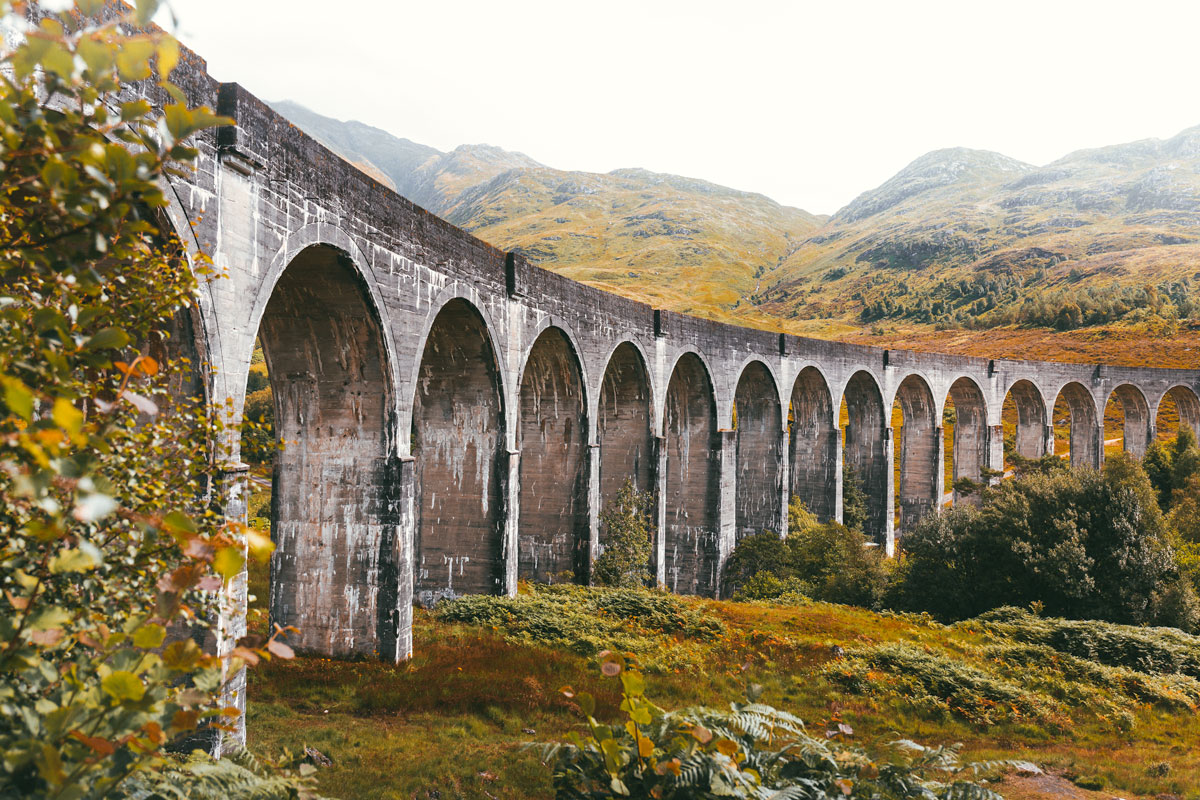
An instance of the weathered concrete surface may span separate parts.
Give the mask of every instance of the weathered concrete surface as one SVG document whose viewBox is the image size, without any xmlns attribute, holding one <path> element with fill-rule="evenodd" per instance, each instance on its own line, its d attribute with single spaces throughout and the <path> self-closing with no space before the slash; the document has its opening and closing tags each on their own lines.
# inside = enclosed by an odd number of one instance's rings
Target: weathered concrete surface
<svg viewBox="0 0 1200 800">
<path fill-rule="evenodd" d="M 868 494 L 867 533 L 890 550 L 895 546 L 892 407 L 899 402 L 907 420 L 900 435 L 902 530 L 937 505 L 941 490 L 942 417 L 949 397 L 956 411 L 955 476 L 972 477 L 1003 468 L 1002 411 L 1007 397 L 1017 404 L 1016 451 L 1037 457 L 1053 446 L 1052 407 L 1061 395 L 1067 404 L 1074 464 L 1100 465 L 1103 408 L 1114 392 L 1124 405 L 1128 448 L 1137 453 L 1154 434 L 1165 397 L 1170 396 L 1185 424 L 1200 429 L 1200 372 L 953 357 L 841 344 L 737 327 L 664 311 L 580 285 L 486 244 L 408 202 L 326 150 L 236 84 L 217 84 L 194 54 L 187 54 L 177 78 L 192 103 L 212 105 L 238 123 L 199 139 L 199 170 L 169 182 L 170 222 L 192 250 L 210 251 L 227 275 L 204 285 L 195 324 L 196 350 L 210 365 L 208 396 L 240 413 L 255 336 L 262 334 L 268 352 L 283 438 L 295 443 L 281 457 L 275 480 L 273 616 L 304 628 L 297 643 L 319 653 L 409 655 L 411 603 L 462 593 L 515 591 L 518 576 L 547 581 L 569 570 L 583 580 L 601 545 L 599 511 L 628 475 L 655 493 L 655 573 L 677 592 L 715 593 L 721 564 L 740 533 L 781 525 L 786 499 L 795 492 L 821 517 L 841 517 L 843 460 L 855 468 Z M 849 421 L 843 439 L 836 415 L 844 402 Z M 144 95 L 161 104 L 161 91 L 147 86 Z"/>
</svg>

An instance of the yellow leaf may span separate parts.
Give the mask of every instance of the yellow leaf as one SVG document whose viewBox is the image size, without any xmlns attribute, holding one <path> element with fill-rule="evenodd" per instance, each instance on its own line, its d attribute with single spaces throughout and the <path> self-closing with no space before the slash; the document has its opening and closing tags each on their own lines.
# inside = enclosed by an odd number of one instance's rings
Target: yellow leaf
<svg viewBox="0 0 1200 800">
<path fill-rule="evenodd" d="M 135 646 L 144 649 L 153 649 L 161 646 L 165 638 L 165 629 L 160 625 L 153 623 L 149 623 L 138 628 L 134 633 L 132 638 Z"/>
<path fill-rule="evenodd" d="M 217 551 L 213 561 L 213 567 L 226 583 L 241 572 L 245 564 L 245 559 L 240 547 L 234 546 L 222 547 Z"/>
</svg>

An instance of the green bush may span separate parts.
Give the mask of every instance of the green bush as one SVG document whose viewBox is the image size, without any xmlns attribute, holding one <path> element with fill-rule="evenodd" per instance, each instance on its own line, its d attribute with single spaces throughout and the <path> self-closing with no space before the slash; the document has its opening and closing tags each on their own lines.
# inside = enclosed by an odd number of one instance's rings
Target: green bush
<svg viewBox="0 0 1200 800">
<path fill-rule="evenodd" d="M 789 535 L 783 539 L 770 532 L 744 537 L 734 549 L 727 561 L 724 574 L 724 594 L 747 599 L 777 599 L 787 593 L 823 601 L 868 607 L 877 606 L 886 591 L 889 577 L 889 563 L 878 547 L 871 546 L 861 532 L 835 522 L 819 523 L 798 498 L 793 497 L 789 506 Z"/>
<path fill-rule="evenodd" d="M 535 587 L 533 591 L 512 597 L 490 596 L 466 596 L 441 602 L 434 613 L 442 620 L 494 628 L 517 640 L 565 648 L 588 657 L 609 649 L 637 654 L 648 667 L 656 669 L 695 665 L 691 650 L 674 646 L 687 640 L 712 641 L 725 633 L 722 623 L 687 605 L 674 595 L 642 589 L 609 589 L 562 585 Z"/>
<path fill-rule="evenodd" d="M 1137 624 L 1158 622 L 1190 630 L 1196 624 L 1194 593 L 1181 577 L 1167 527 L 1153 500 L 1153 492 L 1139 465 L 1127 459 L 1115 459 L 1104 473 L 1085 471 L 1025 475 L 986 491 L 981 509 L 961 508 L 926 518 L 905 537 L 903 564 L 888 601 L 900 608 L 928 611 L 943 620 L 970 617 L 1001 605 L 1024 606 L 1040 601 L 1049 615 Z"/>
<path fill-rule="evenodd" d="M 847 657 L 830 663 L 824 670 L 826 677 L 850 691 L 860 694 L 901 697 L 919 707 L 947 712 L 979 724 L 993 724 L 1002 720 L 1031 718 L 1048 725 L 1061 724 L 1065 718 L 1062 706 L 1050 698 L 1030 692 L 1016 683 L 1003 680 L 966 663 L 963 659 L 929 651 L 909 644 L 897 643 L 878 646 L 850 653 Z"/>
<path fill-rule="evenodd" d="M 621 680 L 625 720 L 610 726 L 595 720 L 595 700 L 586 693 L 563 692 L 577 701 L 588 723 L 586 736 L 572 735 L 567 743 L 542 746 L 542 758 L 552 769 L 556 800 L 597 800 L 617 796 L 648 800 L 697 800 L 716 797 L 792 800 L 822 800 L 839 797 L 885 800 L 952 798 L 956 800 L 1001 800 L 997 794 L 963 777 L 996 768 L 998 764 L 960 764 L 954 748 L 927 748 L 910 741 L 892 742 L 887 753 L 873 753 L 835 737 L 812 737 L 798 717 L 757 702 L 754 689 L 747 703 L 733 703 L 728 711 L 702 707 L 666 712 L 645 697 L 642 673 L 612 653 L 603 655 L 602 673 Z"/>
<path fill-rule="evenodd" d="M 1114 667 L 1124 667 L 1138 672 L 1164 674 L 1176 673 L 1200 679 L 1200 638 L 1169 627 L 1155 628 L 1056 618 L 1043 618 L 1016 607 L 1000 607 L 962 625 L 980 625 L 1017 641 L 1041 644 L 1060 652 Z"/>
<path fill-rule="evenodd" d="M 596 583 L 603 586 L 624 587 L 645 586 L 652 578 L 648 568 L 653 546 L 653 538 L 649 515 L 652 504 L 651 495 L 636 490 L 631 479 L 626 479 L 613 502 L 606 506 L 600 516 L 602 533 L 603 551 L 594 563 L 594 578 Z"/>
</svg>

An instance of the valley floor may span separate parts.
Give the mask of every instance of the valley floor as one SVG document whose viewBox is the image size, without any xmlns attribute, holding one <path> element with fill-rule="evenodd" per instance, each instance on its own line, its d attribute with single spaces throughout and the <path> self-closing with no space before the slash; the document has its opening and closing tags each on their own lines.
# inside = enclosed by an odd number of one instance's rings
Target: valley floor
<svg viewBox="0 0 1200 800">
<path fill-rule="evenodd" d="M 594 656 L 604 636 L 616 636 L 620 650 L 635 651 L 647 674 L 647 697 L 667 709 L 695 704 L 726 705 L 754 682 L 765 687 L 763 702 L 798 713 L 815 733 L 850 726 L 854 741 L 867 745 L 901 736 L 927 744 L 961 742 L 965 760 L 1026 759 L 1042 766 L 1049 775 L 1008 775 L 993 787 L 1009 798 L 1200 797 L 1200 730 L 1195 679 L 1179 675 L 1151 676 L 1111 668 L 1015 642 L 993 625 L 966 623 L 947 627 L 926 619 L 809 602 L 797 606 L 709 601 L 695 598 L 668 599 L 688 623 L 673 630 L 658 611 L 640 613 L 637 599 L 612 606 L 601 590 L 577 589 L 548 595 L 540 591 L 480 605 L 475 624 L 447 621 L 444 614 L 416 613 L 414 660 L 400 665 L 304 658 L 261 665 L 251 671 L 248 718 L 249 746 L 260 756 L 313 747 L 334 761 L 318 773 L 321 793 L 339 798 L 551 798 L 550 773 L 523 743 L 556 741 L 581 724 L 577 709 L 559 690 L 568 685 L 593 692 L 599 700 L 598 716 L 614 718 L 619 689 L 613 680 L 600 677 Z M 910 660 L 907 665 L 873 659 L 871 653 Z M 662 595 L 638 593 L 658 609 Z"/>
</svg>

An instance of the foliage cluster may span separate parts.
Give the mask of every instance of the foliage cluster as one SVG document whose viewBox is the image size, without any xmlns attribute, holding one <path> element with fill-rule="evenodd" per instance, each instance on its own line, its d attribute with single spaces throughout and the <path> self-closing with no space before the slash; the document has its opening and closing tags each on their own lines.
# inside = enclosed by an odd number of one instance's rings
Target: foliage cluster
<svg viewBox="0 0 1200 800">
<path fill-rule="evenodd" d="M 1041 617 L 1023 609 L 1012 607 L 1001 607 L 982 614 L 977 619 L 963 625 L 983 625 L 988 630 L 1019 642 L 1044 645 L 1056 651 L 1114 667 L 1123 667 L 1145 673 L 1184 675 L 1200 679 L 1200 638 L 1173 628 L 1163 627 L 1158 628 L 1122 625 L 1101 622 Z"/>
<path fill-rule="evenodd" d="M 623 721 L 607 725 L 594 718 L 596 704 L 593 696 L 567 688 L 562 691 L 577 700 L 587 722 L 586 735 L 572 734 L 567 743 L 543 747 L 543 757 L 551 766 L 557 800 L 576 800 L 621 797 L 687 800 L 720 797 L 791 800 L 839 797 L 896 800 L 903 798 L 942 798 L 998 800 L 1000 796 L 966 777 L 997 768 L 996 764 L 960 764 L 954 748 L 927 748 L 907 740 L 890 742 L 888 754 L 872 753 L 837 736 L 820 738 L 810 735 L 799 717 L 756 701 L 762 687 L 752 687 L 745 703 L 733 703 L 727 711 L 702 706 L 667 712 L 646 698 L 642 673 L 621 655 L 602 653 L 601 672 L 621 680 Z"/>
<path fill-rule="evenodd" d="M 1080 619 L 1096 619 L 1135 624 L 1166 624 L 1190 630 L 1198 623 L 1198 609 L 1194 590 L 1180 573 L 1170 535 L 1146 475 L 1134 460 L 1115 456 L 1102 472 L 1083 471 L 1048 474 L 1036 472 L 1005 482 L 985 492 L 981 508 L 960 507 L 948 513 L 928 517 L 904 537 L 904 560 L 888 600 L 894 607 L 927 611 L 944 620 L 963 619 L 1002 605 L 1025 606 L 1038 601 L 1049 614 Z"/>
<path fill-rule="evenodd" d="M 652 553 L 653 545 L 650 517 L 653 499 L 649 492 L 638 492 L 631 479 L 626 479 L 613 501 L 606 506 L 600 515 L 603 551 L 594 563 L 594 581 L 603 586 L 631 588 L 645 586 L 653 579 L 648 567 Z"/>
<path fill-rule="evenodd" d="M 670 594 L 642 589 L 594 589 L 564 584 L 539 587 L 513 597 L 487 596 L 468 596 L 442 602 L 434 613 L 443 621 L 480 625 L 502 631 L 509 639 L 565 648 L 580 655 L 591 656 L 610 648 L 637 654 L 649 668 L 657 670 L 698 664 L 699 651 L 688 643 L 713 641 L 726 632 L 721 623 Z"/>
<path fill-rule="evenodd" d="M 1139 286 L 1124 284 L 1049 287 L 1045 270 L 1031 270 L 1026 275 L 982 274 L 956 280 L 944 280 L 926 288 L 919 288 L 903 280 L 872 292 L 869 300 L 863 292 L 856 293 L 862 302 L 860 318 L 864 323 L 892 320 L 983 329 L 1011 325 L 1042 327 L 1065 331 L 1082 327 L 1123 322 L 1139 324 L 1153 334 L 1170 334 L 1178 329 L 1180 321 L 1200 317 L 1200 305 L 1194 297 L 1194 286 L 1189 278 Z"/>
<path fill-rule="evenodd" d="M 779 599 L 789 595 L 805 596 L 824 601 L 871 607 L 878 605 L 888 585 L 889 564 L 879 548 L 870 546 L 861 532 L 832 521 L 821 524 L 798 498 L 792 497 L 788 512 L 788 535 L 784 539 L 770 532 L 744 537 L 736 546 L 727 561 L 725 571 L 725 593 L 741 599 Z"/>
<path fill-rule="evenodd" d="M 197 385 L 180 340 L 205 259 L 188 255 L 162 228 L 165 177 L 188 169 L 198 154 L 185 140 L 222 121 L 205 108 L 191 109 L 167 78 L 181 55 L 173 37 L 146 26 L 158 3 L 141 0 L 135 10 L 87 0 L 58 15 L 0 0 L 0 26 L 17 37 L 0 64 L 0 525 L 0 604 L 0 796 L 91 798 L 116 796 L 178 775 L 177 793 L 187 793 L 191 775 L 217 774 L 197 766 L 174 767 L 165 750 L 227 727 L 235 711 L 219 703 L 224 677 L 272 653 L 288 655 L 286 645 L 265 637 L 240 643 L 227 661 L 213 655 L 214 632 L 210 624 L 223 588 L 243 567 L 247 533 L 222 515 L 220 426 L 187 387 Z M 253 768 L 240 777 L 269 796 L 307 793 L 307 784 L 287 777 L 264 779 Z M 166 98 L 160 111 L 125 90 L 136 80 Z M 264 556 L 271 542 L 250 534 L 251 549 Z"/>
</svg>

